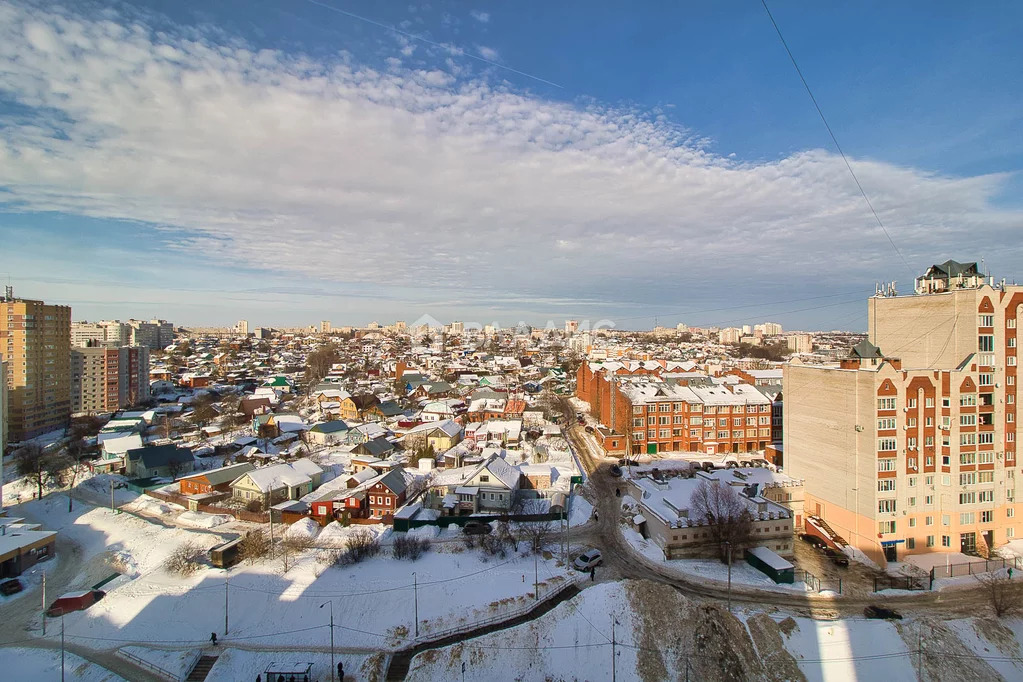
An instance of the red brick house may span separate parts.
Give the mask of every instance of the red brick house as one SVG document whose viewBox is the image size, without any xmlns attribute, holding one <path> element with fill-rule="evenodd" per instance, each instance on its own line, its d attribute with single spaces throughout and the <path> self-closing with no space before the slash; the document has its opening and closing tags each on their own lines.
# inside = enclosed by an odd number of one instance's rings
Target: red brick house
<svg viewBox="0 0 1023 682">
<path fill-rule="evenodd" d="M 386 522 L 390 522 L 393 518 L 394 511 L 404 505 L 406 497 L 406 484 L 402 468 L 397 468 L 384 475 L 369 487 L 368 493 L 370 518 L 382 518 Z"/>
</svg>

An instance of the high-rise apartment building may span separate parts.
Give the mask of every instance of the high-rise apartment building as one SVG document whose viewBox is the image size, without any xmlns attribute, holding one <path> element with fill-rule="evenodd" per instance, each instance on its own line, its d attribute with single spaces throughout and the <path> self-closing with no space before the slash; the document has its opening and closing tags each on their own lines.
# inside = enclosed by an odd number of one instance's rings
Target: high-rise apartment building
<svg viewBox="0 0 1023 682">
<path fill-rule="evenodd" d="M 3 464 L 3 454 L 5 451 L 7 440 L 7 371 L 6 362 L 0 360 L 0 509 L 2 509 Z"/>
<path fill-rule="evenodd" d="M 784 378 L 784 445 L 787 474 L 805 480 L 807 513 L 821 516 L 834 530 L 878 562 L 892 561 L 906 553 L 941 551 L 986 552 L 1020 535 L 1023 509 L 1016 445 L 1021 436 L 1017 407 L 1018 330 L 1023 324 L 1023 286 L 991 286 L 971 264 L 949 262 L 931 267 L 918 281 L 915 296 L 876 295 L 868 300 L 869 335 L 838 366 L 787 365 Z"/>
<path fill-rule="evenodd" d="M 136 346 L 145 346 L 150 349 L 155 350 L 166 348 L 173 342 L 174 331 L 173 324 L 165 320 L 156 319 L 145 321 L 130 319 L 127 323 L 131 329 L 128 344 Z"/>
<path fill-rule="evenodd" d="M 98 345 L 109 345 L 113 346 L 130 345 L 131 343 L 133 329 L 131 325 L 116 320 L 112 321 L 102 321 L 95 323 L 84 321 L 72 322 L 71 329 L 71 347 L 84 347 Z"/>
<path fill-rule="evenodd" d="M 565 325 L 565 334 L 569 335 L 573 334 L 577 332 L 579 327 L 579 320 L 566 320 Z"/>
<path fill-rule="evenodd" d="M 8 294 L 0 300 L 0 357 L 7 365 L 7 387 L 8 437 L 12 442 L 28 439 L 67 426 L 70 415 L 70 330 L 71 310 L 69 306 L 48 305 L 41 301 L 14 298 L 8 288 Z"/>
<path fill-rule="evenodd" d="M 236 324 L 234 328 L 235 333 L 242 336 L 247 336 L 249 332 L 249 324 L 247 320 L 239 320 Z"/>
<path fill-rule="evenodd" d="M 786 338 L 787 349 L 794 353 L 811 353 L 813 349 L 813 338 L 811 334 L 790 334 Z"/>
<path fill-rule="evenodd" d="M 111 412 L 138 404 L 149 400 L 149 349 L 144 346 L 100 347 L 76 348 L 71 350 L 71 408 L 73 414 L 95 414 Z"/>
<path fill-rule="evenodd" d="M 330 320 L 322 320 L 320 323 L 320 333 L 330 333 L 332 330 L 332 326 Z"/>
</svg>

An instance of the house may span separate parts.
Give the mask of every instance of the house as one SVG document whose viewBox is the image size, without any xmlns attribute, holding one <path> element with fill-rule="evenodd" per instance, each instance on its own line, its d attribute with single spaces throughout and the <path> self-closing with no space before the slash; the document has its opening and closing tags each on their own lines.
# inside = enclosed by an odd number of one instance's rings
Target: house
<svg viewBox="0 0 1023 682">
<path fill-rule="evenodd" d="M 342 442 L 346 433 L 349 429 L 348 425 L 342 420 L 335 420 L 316 424 L 309 429 L 307 438 L 310 442 L 322 445 L 334 445 Z"/>
<path fill-rule="evenodd" d="M 252 424 L 253 433 L 259 438 L 273 439 L 279 437 L 281 433 L 274 415 L 270 413 L 256 415 L 253 419 Z"/>
<path fill-rule="evenodd" d="M 206 495 L 219 492 L 224 493 L 229 493 L 231 483 L 244 474 L 255 469 L 254 465 L 250 463 L 239 463 L 183 477 L 179 481 L 181 495 Z"/>
<path fill-rule="evenodd" d="M 351 449 L 352 455 L 367 455 L 379 458 L 386 456 L 393 452 L 395 447 L 387 438 L 380 436 L 361 443 Z"/>
<path fill-rule="evenodd" d="M 140 435 L 136 433 L 131 433 L 116 432 L 112 433 L 100 433 L 97 437 L 97 441 L 100 446 L 103 460 L 123 460 L 125 455 L 129 450 L 142 448 L 144 444 Z"/>
<path fill-rule="evenodd" d="M 363 419 L 366 411 L 379 403 L 379 399 L 375 395 L 369 394 L 350 396 L 340 402 L 340 414 L 342 419 L 355 421 Z"/>
<path fill-rule="evenodd" d="M 425 446 L 432 447 L 435 453 L 441 453 L 449 450 L 460 442 L 462 438 L 462 427 L 452 419 L 439 422 L 429 422 L 415 427 L 405 434 L 403 441 L 408 447 Z"/>
<path fill-rule="evenodd" d="M 293 383 L 286 377 L 281 375 L 277 375 L 264 382 L 261 387 L 266 388 L 271 388 L 277 391 L 288 393 L 293 392 Z"/>
<path fill-rule="evenodd" d="M 463 515 L 484 512 L 507 513 L 513 505 L 520 486 L 521 472 L 508 463 L 497 453 L 492 453 L 480 464 L 440 472 L 434 480 L 430 498 L 433 504 L 440 507 L 446 515 Z"/>
<path fill-rule="evenodd" d="M 315 464 L 308 460 L 299 460 L 290 464 L 285 463 L 258 468 L 243 474 L 230 484 L 232 496 L 247 503 L 258 502 L 263 509 L 286 500 L 297 500 L 311 492 L 315 487 L 313 479 L 307 472 L 311 472 L 313 467 L 322 472 Z M 300 462 L 307 462 L 309 465 L 294 466 Z"/>
<path fill-rule="evenodd" d="M 195 461 L 191 451 L 171 444 L 132 449 L 126 452 L 125 467 L 127 476 L 138 478 L 163 477 L 173 477 L 181 473 L 188 473 L 194 470 Z"/>
<path fill-rule="evenodd" d="M 267 397 L 258 397 L 254 396 L 241 399 L 239 406 L 240 411 L 248 418 L 251 419 L 258 415 L 266 414 L 272 411 L 272 407 L 271 400 Z"/>
<path fill-rule="evenodd" d="M 432 422 L 454 419 L 460 415 L 465 413 L 466 407 L 464 401 L 458 399 L 451 398 L 428 402 L 424 405 L 420 414 L 420 419 L 425 422 Z"/>
<path fill-rule="evenodd" d="M 370 518 L 380 518 L 388 521 L 393 517 L 394 511 L 405 503 L 407 488 L 403 469 L 399 466 L 371 482 L 368 492 Z"/>
<path fill-rule="evenodd" d="M 528 464 L 519 467 L 523 477 L 522 487 L 528 489 L 545 490 L 549 489 L 558 476 L 558 472 L 556 468 L 550 465 L 544 464 Z"/>
<path fill-rule="evenodd" d="M 426 383 L 420 385 L 411 392 L 411 398 L 418 399 L 426 398 L 435 399 L 447 396 L 454 391 L 452 386 L 446 382 L 442 381 Z"/>
<path fill-rule="evenodd" d="M 404 410 L 393 401 L 384 401 L 370 407 L 364 411 L 364 418 L 379 419 L 383 420 L 404 415 Z"/>
</svg>

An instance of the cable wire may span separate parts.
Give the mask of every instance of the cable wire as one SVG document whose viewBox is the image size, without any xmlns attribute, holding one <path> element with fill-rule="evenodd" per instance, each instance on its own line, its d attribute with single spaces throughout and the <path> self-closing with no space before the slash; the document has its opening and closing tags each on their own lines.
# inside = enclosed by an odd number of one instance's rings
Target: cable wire
<svg viewBox="0 0 1023 682">
<path fill-rule="evenodd" d="M 915 279 L 915 273 L 909 263 L 898 248 L 868 197 L 826 118 L 783 35 L 765 0 L 760 0 L 778 36 L 817 112 L 856 185 L 877 223 L 882 230 L 891 246 L 909 271 L 911 279 Z"/>
</svg>

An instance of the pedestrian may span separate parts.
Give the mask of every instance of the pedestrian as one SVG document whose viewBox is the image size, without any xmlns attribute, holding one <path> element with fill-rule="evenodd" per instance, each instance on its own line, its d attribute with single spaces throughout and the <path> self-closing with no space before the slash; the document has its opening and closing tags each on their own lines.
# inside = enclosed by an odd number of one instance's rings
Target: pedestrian
<svg viewBox="0 0 1023 682">
<path fill-rule="evenodd" d="M 599 521 L 598 513 L 595 510 L 593 515 L 594 517 L 594 521 Z"/>
<path fill-rule="evenodd" d="M 618 488 L 616 488 L 616 497 L 620 497 L 620 489 Z"/>
<path fill-rule="evenodd" d="M 591 566 L 590 571 L 591 578 L 591 582 L 595 582 L 595 566 Z"/>
<path fill-rule="evenodd" d="M 210 641 L 211 641 L 213 646 L 217 646 L 217 636 L 215 632 L 211 633 Z"/>
<path fill-rule="evenodd" d="M 337 664 L 337 674 L 339 682 L 343 682 L 344 678 L 344 673 L 343 662 L 339 661 Z"/>
<path fill-rule="evenodd" d="M 259 674 L 257 674 L 256 682 L 261 682 L 261 675 Z"/>
<path fill-rule="evenodd" d="M 1013 569 L 1014 568 L 1010 567 L 1007 570 L 1009 580 L 1010 579 L 1012 579 Z"/>
</svg>

